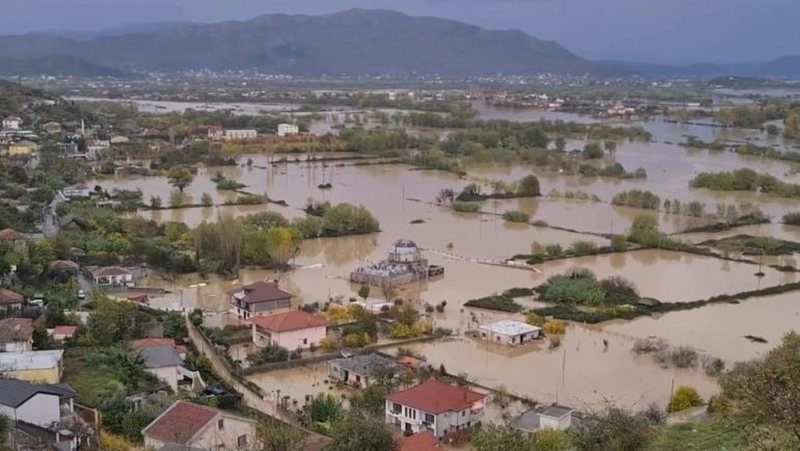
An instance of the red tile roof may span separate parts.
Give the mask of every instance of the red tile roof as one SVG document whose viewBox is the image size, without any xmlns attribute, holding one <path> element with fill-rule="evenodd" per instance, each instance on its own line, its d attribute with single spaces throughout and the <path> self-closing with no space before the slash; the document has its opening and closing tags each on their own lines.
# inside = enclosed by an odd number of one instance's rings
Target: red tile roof
<svg viewBox="0 0 800 451">
<path fill-rule="evenodd" d="M 73 337 L 77 330 L 77 326 L 59 325 L 54 327 L 54 335 L 62 335 L 68 337 Z"/>
<path fill-rule="evenodd" d="M 11 228 L 6 228 L 0 231 L 0 241 L 15 241 L 24 239 L 25 235 Z"/>
<path fill-rule="evenodd" d="M 24 302 L 24 297 L 16 292 L 6 289 L 0 289 L 0 305 L 5 304 L 11 304 L 20 303 Z"/>
<path fill-rule="evenodd" d="M 413 435 L 402 437 L 397 440 L 398 446 L 398 451 L 445 451 L 446 449 L 441 447 L 438 439 L 429 431 L 423 431 Z"/>
<path fill-rule="evenodd" d="M 155 347 L 169 346 L 176 347 L 175 339 L 171 338 L 150 338 L 146 338 L 129 341 L 129 347 L 136 349 L 142 349 L 146 348 Z"/>
<path fill-rule="evenodd" d="M 258 327 L 271 332 L 284 332 L 323 326 L 327 326 L 329 322 L 325 316 L 319 315 L 314 315 L 301 310 L 259 317 L 255 317 L 249 320 Z"/>
<path fill-rule="evenodd" d="M 6 343 L 9 342 L 26 342 L 30 340 L 34 331 L 33 320 L 25 318 L 10 318 L 6 319 L 0 320 L 0 342 Z"/>
<path fill-rule="evenodd" d="M 147 426 L 142 432 L 144 436 L 153 438 L 166 444 L 176 444 L 185 445 L 199 432 L 221 412 L 217 409 L 184 401 L 177 401 L 160 416 Z"/>
<path fill-rule="evenodd" d="M 417 409 L 432 414 L 438 414 L 450 411 L 457 412 L 469 408 L 475 403 L 483 399 L 486 395 L 464 388 L 450 385 L 430 378 L 425 382 L 411 388 L 393 393 L 387 396 L 387 400 Z"/>
<path fill-rule="evenodd" d="M 75 262 L 68 260 L 55 260 L 50 263 L 50 268 L 55 270 L 76 271 L 79 269 L 79 264 Z"/>
<path fill-rule="evenodd" d="M 96 269 L 92 274 L 95 277 L 114 276 L 131 274 L 130 271 L 120 267 L 114 266 L 106 267 Z"/>
<path fill-rule="evenodd" d="M 248 304 L 270 302 L 292 298 L 291 294 L 280 289 L 276 283 L 262 282 L 257 282 L 232 291 L 229 293 L 232 295 L 240 293 L 244 290 L 244 296 L 238 299 L 243 303 Z"/>
</svg>

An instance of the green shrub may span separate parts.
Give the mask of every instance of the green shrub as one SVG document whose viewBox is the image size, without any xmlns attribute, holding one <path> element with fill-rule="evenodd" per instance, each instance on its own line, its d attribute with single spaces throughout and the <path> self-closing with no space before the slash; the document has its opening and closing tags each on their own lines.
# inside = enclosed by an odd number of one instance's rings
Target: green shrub
<svg viewBox="0 0 800 451">
<path fill-rule="evenodd" d="M 580 256 L 588 255 L 596 253 L 597 249 L 597 245 L 595 243 L 586 241 L 577 241 L 572 243 L 570 247 L 570 251 L 573 255 Z"/>
<path fill-rule="evenodd" d="M 792 212 L 785 214 L 782 218 L 782 222 L 785 224 L 796 225 L 800 225 L 800 212 Z"/>
<path fill-rule="evenodd" d="M 619 252 L 624 251 L 628 248 L 628 238 L 624 235 L 614 235 L 611 239 L 611 248 L 615 251 Z"/>
<path fill-rule="evenodd" d="M 667 410 L 669 413 L 685 410 L 694 407 L 702 406 L 705 402 L 703 400 L 695 389 L 689 386 L 679 386 L 673 394 L 668 405 Z"/>
<path fill-rule="evenodd" d="M 452 203 L 452 209 L 459 212 L 468 213 L 476 213 L 480 211 L 480 204 L 475 203 L 471 202 L 465 202 L 457 201 Z"/>
<path fill-rule="evenodd" d="M 516 303 L 512 298 L 505 296 L 489 296 L 484 298 L 474 299 L 466 302 L 464 305 L 470 307 L 474 307 L 500 311 L 512 313 L 517 313 L 522 310 L 522 306 Z"/>
<path fill-rule="evenodd" d="M 530 219 L 530 215 L 526 213 L 520 211 L 514 210 L 506 211 L 503 215 L 503 219 L 510 222 L 527 223 Z"/>
<path fill-rule="evenodd" d="M 571 278 L 566 276 L 558 275 L 548 279 L 542 297 L 546 301 L 560 303 L 588 305 L 599 305 L 603 303 L 605 297 L 605 293 L 600 283 L 593 279 L 583 278 Z"/>
</svg>

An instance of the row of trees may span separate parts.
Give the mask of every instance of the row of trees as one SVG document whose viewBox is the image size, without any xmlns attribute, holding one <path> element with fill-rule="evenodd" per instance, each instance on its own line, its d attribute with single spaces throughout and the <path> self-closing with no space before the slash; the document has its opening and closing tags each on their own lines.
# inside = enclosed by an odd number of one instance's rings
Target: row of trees
<svg viewBox="0 0 800 451">
<path fill-rule="evenodd" d="M 759 173 L 750 169 L 745 168 L 732 171 L 724 172 L 702 172 L 690 181 L 689 186 L 695 188 L 707 188 L 712 190 L 727 191 L 753 191 L 767 193 L 789 198 L 800 197 L 800 185 L 784 182 L 780 180 L 776 177 L 765 173 Z"/>
</svg>

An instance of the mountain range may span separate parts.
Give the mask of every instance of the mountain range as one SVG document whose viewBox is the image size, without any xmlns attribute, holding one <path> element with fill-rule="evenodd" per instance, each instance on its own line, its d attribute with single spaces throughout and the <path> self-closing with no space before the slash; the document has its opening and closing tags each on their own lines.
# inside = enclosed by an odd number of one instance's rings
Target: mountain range
<svg viewBox="0 0 800 451">
<path fill-rule="evenodd" d="M 131 26 L 90 33 L 62 30 L 13 36 L 0 36 L 0 75 L 28 75 L 37 74 L 117 77 L 145 72 L 254 70 L 263 73 L 303 76 L 371 76 L 412 77 L 435 75 L 446 77 L 474 77 L 498 75 L 533 75 L 541 73 L 606 76 L 627 75 L 712 77 L 722 75 L 800 77 L 800 57 L 787 57 L 772 62 L 755 64 L 672 66 L 623 62 L 596 62 L 577 56 L 556 42 L 537 39 L 518 30 L 491 30 L 447 19 L 408 16 L 394 11 L 356 9 L 322 16 L 269 14 L 249 20 L 211 23 L 166 22 Z"/>
<path fill-rule="evenodd" d="M 425 17 L 413 17 L 387 10 L 357 10 L 320 16 L 269 14 L 249 20 L 206 24 L 181 24 L 175 27 L 148 29 L 122 34 L 115 33 L 81 39 L 69 38 L 67 33 L 53 34 L 35 33 L 18 36 L 0 37 L 0 63 L 6 60 L 35 62 L 56 56 L 77 58 L 101 69 L 130 71 L 233 70 L 257 70 L 261 72 L 307 76 L 368 75 L 414 76 L 438 74 L 444 76 L 478 76 L 498 74 L 530 74 L 550 72 L 560 74 L 608 74 L 616 71 L 579 57 L 557 43 L 539 40 L 520 31 L 494 31 L 450 20 Z"/>
</svg>

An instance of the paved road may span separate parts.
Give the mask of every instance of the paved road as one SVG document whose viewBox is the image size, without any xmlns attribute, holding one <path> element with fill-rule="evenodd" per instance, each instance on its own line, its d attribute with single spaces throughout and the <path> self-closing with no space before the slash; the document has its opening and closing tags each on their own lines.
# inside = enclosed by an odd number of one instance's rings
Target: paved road
<svg viewBox="0 0 800 451">
<path fill-rule="evenodd" d="M 240 382 L 231 373 L 218 354 L 212 350 L 210 345 L 186 316 L 187 327 L 189 334 L 189 338 L 199 352 L 209 359 L 216 373 L 227 383 L 243 396 L 243 403 L 247 406 L 267 414 L 287 423 L 297 426 L 296 420 L 279 409 L 275 403 L 267 399 L 262 398 L 260 394 Z"/>
</svg>

